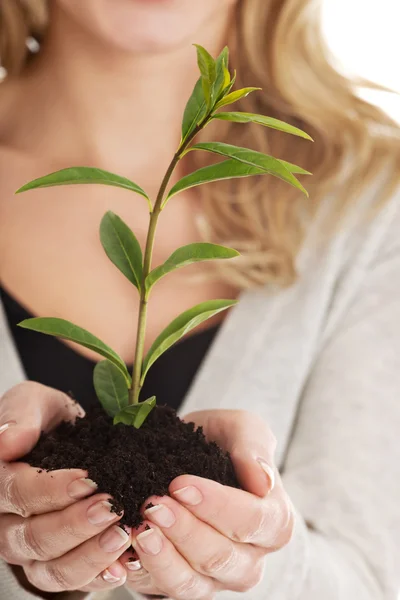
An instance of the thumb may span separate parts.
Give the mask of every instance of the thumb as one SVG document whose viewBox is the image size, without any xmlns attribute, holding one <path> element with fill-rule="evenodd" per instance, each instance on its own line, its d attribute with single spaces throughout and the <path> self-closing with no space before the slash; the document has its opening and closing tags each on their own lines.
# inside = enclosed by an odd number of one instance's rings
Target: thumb
<svg viewBox="0 0 400 600">
<path fill-rule="evenodd" d="M 34 382 L 23 382 L 10 390 L 0 399 L 0 460 L 9 462 L 21 458 L 34 447 L 43 431 L 49 431 L 62 421 L 75 420 L 77 416 L 84 416 L 84 410 L 68 396 L 62 392 Z"/>
<path fill-rule="evenodd" d="M 239 482 L 245 490 L 263 498 L 273 489 L 278 475 L 274 460 L 276 440 L 267 424 L 256 415 L 246 411 L 236 410 L 212 410 L 192 413 L 185 417 L 185 421 L 194 421 L 196 425 L 202 426 L 207 439 L 214 441 L 230 454 Z"/>
</svg>

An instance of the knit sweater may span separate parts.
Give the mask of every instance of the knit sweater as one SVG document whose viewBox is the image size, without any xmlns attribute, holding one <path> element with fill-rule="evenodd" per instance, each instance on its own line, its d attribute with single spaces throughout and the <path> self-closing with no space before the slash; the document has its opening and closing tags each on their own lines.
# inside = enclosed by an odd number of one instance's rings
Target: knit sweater
<svg viewBox="0 0 400 600">
<path fill-rule="evenodd" d="M 214 408 L 246 408 L 267 421 L 278 440 L 277 459 L 285 486 L 296 509 L 296 524 L 292 540 L 284 549 L 267 557 L 264 580 L 248 593 L 221 592 L 217 597 L 222 600 L 397 600 L 400 584 L 400 198 L 399 192 L 373 217 L 367 215 L 371 205 L 379 201 L 380 187 L 379 182 L 347 214 L 334 236 L 327 236 L 325 225 L 330 219 L 329 200 L 314 221 L 298 259 L 298 281 L 289 288 L 280 291 L 267 288 L 245 292 L 222 326 L 182 407 L 182 412 Z M 25 378 L 0 305 L 0 394 Z M 0 598 L 16 600 L 33 600 L 34 596 L 20 587 L 8 566 L 0 561 Z M 121 587 L 109 595 L 112 600 L 132 598 L 131 593 Z M 81 598 L 81 593 L 70 593 L 67 598 Z"/>
</svg>

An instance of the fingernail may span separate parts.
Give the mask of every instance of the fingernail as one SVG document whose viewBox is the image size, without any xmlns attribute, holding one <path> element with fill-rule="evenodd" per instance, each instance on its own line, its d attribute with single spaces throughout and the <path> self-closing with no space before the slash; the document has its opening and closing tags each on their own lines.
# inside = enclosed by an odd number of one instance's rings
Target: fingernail
<svg viewBox="0 0 400 600">
<path fill-rule="evenodd" d="M 126 566 L 128 570 L 133 571 L 138 571 L 142 569 L 142 564 L 140 560 L 136 560 L 134 561 L 129 561 L 125 563 L 125 567 Z"/>
<path fill-rule="evenodd" d="M 167 528 L 172 526 L 176 521 L 175 515 L 169 508 L 164 505 L 160 504 L 161 505 L 156 505 L 144 511 L 146 516 L 152 520 L 156 525 Z"/>
<path fill-rule="evenodd" d="M 178 500 L 188 505 L 196 505 L 200 504 L 203 498 L 199 490 L 193 486 L 188 486 L 173 492 L 173 495 L 177 497 Z"/>
<path fill-rule="evenodd" d="M 97 488 L 97 484 L 90 479 L 86 478 L 80 478 L 70 483 L 67 488 L 68 495 L 73 498 L 76 499 L 84 498 L 94 492 Z"/>
<path fill-rule="evenodd" d="M 156 555 L 160 553 L 162 549 L 162 541 L 160 536 L 155 529 L 148 529 L 136 536 L 136 540 L 139 544 L 143 551 L 147 554 L 152 555 Z"/>
<path fill-rule="evenodd" d="M 110 502 L 106 501 L 101 501 L 89 507 L 87 511 L 87 517 L 90 524 L 95 525 L 99 525 L 113 520 L 117 517 L 116 513 L 111 513 L 112 506 Z"/>
<path fill-rule="evenodd" d="M 16 421 L 10 421 L 0 426 L 0 434 L 4 433 L 7 430 L 11 427 L 16 425 L 17 424 Z"/>
<path fill-rule="evenodd" d="M 123 529 L 118 526 L 113 526 L 104 532 L 101 536 L 99 540 L 99 544 L 102 549 L 107 552 L 115 552 L 119 550 L 124 547 L 127 543 L 129 541 L 130 537 Z"/>
<path fill-rule="evenodd" d="M 108 583 L 116 583 L 120 581 L 121 581 L 121 577 L 114 576 L 110 571 L 109 568 L 102 573 L 102 578 Z"/>
<path fill-rule="evenodd" d="M 269 488 L 267 493 L 271 492 L 274 488 L 275 484 L 275 474 L 273 469 L 264 458 L 257 458 L 257 461 L 267 476 L 268 480 Z"/>
</svg>

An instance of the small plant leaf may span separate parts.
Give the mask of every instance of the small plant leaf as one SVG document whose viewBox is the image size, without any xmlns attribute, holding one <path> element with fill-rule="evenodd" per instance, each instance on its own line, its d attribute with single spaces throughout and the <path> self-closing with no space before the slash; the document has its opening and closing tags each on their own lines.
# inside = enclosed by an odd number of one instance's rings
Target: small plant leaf
<svg viewBox="0 0 400 600">
<path fill-rule="evenodd" d="M 109 210 L 104 216 L 100 225 L 100 237 L 102 245 L 107 255 L 111 261 L 128 279 L 140 292 L 143 271 L 143 259 L 141 247 L 135 235 L 119 216 Z"/>
<path fill-rule="evenodd" d="M 89 167 L 69 167 L 36 179 L 19 188 L 16 193 L 19 193 L 34 189 L 64 185 L 81 184 L 100 184 L 123 188 L 137 193 L 145 197 L 149 203 L 150 201 L 144 190 L 135 183 L 126 178 L 101 169 Z"/>
<path fill-rule="evenodd" d="M 107 359 L 97 363 L 94 369 L 93 376 L 93 381 L 96 394 L 105 411 L 109 416 L 113 417 L 123 409 L 129 405 L 129 397 L 127 383 L 119 368 L 115 366 L 116 365 Z"/>
<path fill-rule="evenodd" d="M 169 273 L 184 266 L 197 262 L 218 259 L 227 259 L 239 256 L 239 253 L 234 249 L 210 243 L 192 243 L 178 249 L 161 265 L 152 270 L 146 279 L 146 289 L 148 292 L 156 282 Z"/>
<path fill-rule="evenodd" d="M 215 61 L 216 65 L 216 79 L 213 88 L 213 101 L 216 101 L 220 99 L 222 94 L 226 87 L 230 84 L 231 78 L 228 68 L 229 66 L 229 52 L 228 47 L 225 47 Z"/>
<path fill-rule="evenodd" d="M 194 44 L 197 50 L 197 56 L 198 64 L 201 75 L 202 80 L 202 84 L 204 95 L 208 109 L 211 105 L 212 93 L 213 88 L 216 78 L 216 64 L 213 58 L 206 49 L 201 46 L 197 44 Z"/>
<path fill-rule="evenodd" d="M 68 321 L 58 318 L 37 317 L 24 320 L 18 324 L 19 327 L 72 341 L 80 345 L 96 352 L 100 355 L 109 360 L 120 370 L 129 386 L 131 379 L 125 364 L 120 356 L 107 345 L 98 338 L 86 330 Z"/>
<path fill-rule="evenodd" d="M 229 159 L 217 164 L 201 168 L 186 176 L 181 179 L 172 187 L 163 203 L 163 208 L 170 199 L 177 194 L 183 191 L 199 185 L 222 180 L 265 174 L 265 170 L 257 167 L 252 167 L 246 164 L 233 159 Z"/>
<path fill-rule="evenodd" d="M 231 82 L 231 77 L 230 73 L 228 69 L 224 67 L 224 75 L 223 90 L 225 90 Z"/>
<path fill-rule="evenodd" d="M 222 94 L 220 94 L 219 100 L 230 93 L 236 81 L 236 71 L 235 69 L 233 77 L 231 78 L 229 83 L 227 83 L 226 87 L 223 88 Z"/>
<path fill-rule="evenodd" d="M 210 152 L 234 159 L 244 164 L 262 169 L 264 173 L 270 174 L 279 178 L 295 187 L 308 196 L 307 192 L 301 184 L 285 166 L 280 160 L 260 152 L 228 144 L 217 142 L 206 142 L 193 145 L 189 150 L 202 150 Z"/>
<path fill-rule="evenodd" d="M 129 426 L 133 426 L 138 429 L 140 428 L 150 413 L 156 405 L 156 397 L 154 396 L 146 400 L 137 404 L 130 405 L 126 407 L 116 414 L 114 418 L 114 425 L 121 423 Z"/>
<path fill-rule="evenodd" d="M 299 166 L 283 160 L 279 158 L 279 160 L 285 167 L 285 168 L 293 174 L 310 175 L 312 175 L 312 173 L 306 170 Z"/>
<path fill-rule="evenodd" d="M 182 138 L 181 143 L 186 140 L 188 136 L 192 133 L 195 128 L 207 115 L 207 106 L 202 85 L 202 78 L 200 77 L 196 83 L 193 91 L 186 105 L 183 117 L 182 128 Z"/>
<path fill-rule="evenodd" d="M 251 113 L 237 112 L 223 112 L 212 115 L 212 119 L 217 119 L 230 121 L 238 123 L 253 123 L 261 125 L 287 133 L 301 137 L 308 140 L 313 141 L 309 135 L 300 129 L 274 118 Z"/>
<path fill-rule="evenodd" d="M 141 382 L 142 386 L 147 373 L 152 364 L 168 349 L 190 331 L 208 319 L 236 304 L 236 300 L 211 300 L 199 304 L 183 313 L 173 320 L 156 339 L 149 350 L 144 360 Z"/>
<path fill-rule="evenodd" d="M 247 96 L 251 93 L 255 91 L 261 90 L 261 88 L 255 87 L 249 87 L 247 88 L 243 88 L 230 93 L 225 96 L 216 104 L 215 109 L 218 109 L 222 107 L 233 103 Z M 230 81 L 226 84 L 229 85 Z"/>
</svg>

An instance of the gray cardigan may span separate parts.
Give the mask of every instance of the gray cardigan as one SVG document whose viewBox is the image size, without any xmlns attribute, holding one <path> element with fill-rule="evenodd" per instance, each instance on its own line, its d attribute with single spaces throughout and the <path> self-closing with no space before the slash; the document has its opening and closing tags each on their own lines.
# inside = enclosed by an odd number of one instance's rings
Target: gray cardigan
<svg viewBox="0 0 400 600">
<path fill-rule="evenodd" d="M 247 408 L 269 422 L 278 440 L 278 461 L 286 487 L 297 510 L 297 521 L 292 541 L 286 548 L 267 557 L 265 578 L 257 588 L 247 593 L 222 592 L 218 597 L 223 600 L 397 600 L 400 584 L 400 222 L 399 193 L 371 220 L 366 217 L 368 207 L 379 198 L 379 183 L 346 217 L 336 235 L 328 238 L 323 225 L 330 220 L 328 201 L 311 229 L 298 262 L 300 276 L 296 284 L 282 292 L 265 289 L 245 293 L 222 327 L 186 399 L 182 411 L 210 408 Z M 0 394 L 25 377 L 0 306 Z M 0 597 L 6 600 L 30 600 L 34 597 L 20 588 L 5 563 L 0 566 Z M 123 588 L 110 595 L 115 600 L 131 597 Z"/>
</svg>

